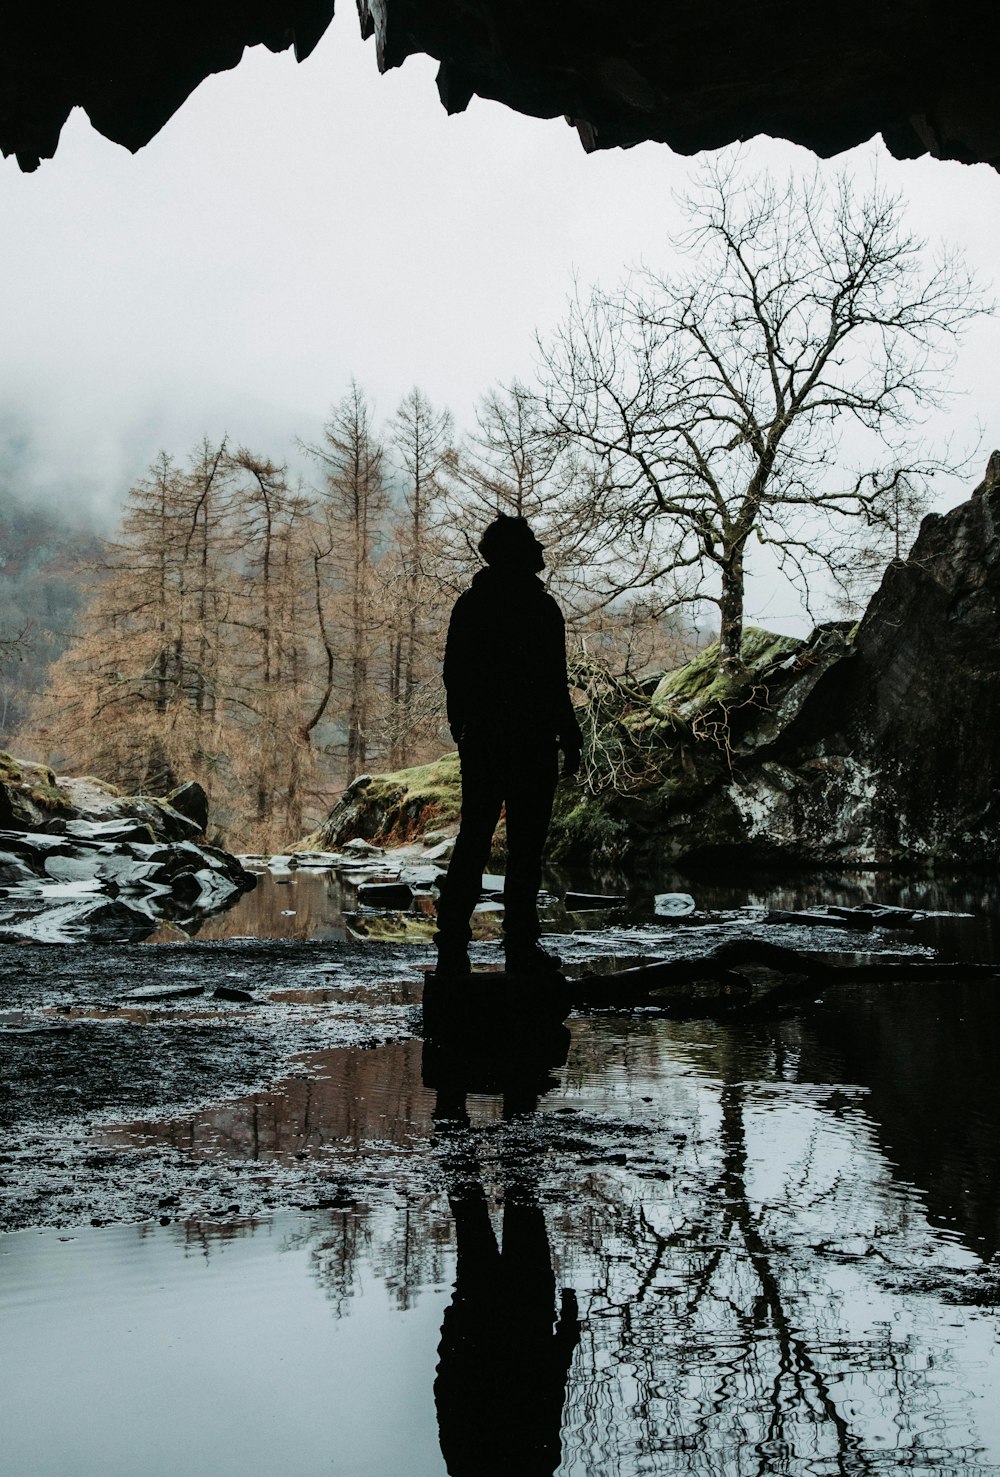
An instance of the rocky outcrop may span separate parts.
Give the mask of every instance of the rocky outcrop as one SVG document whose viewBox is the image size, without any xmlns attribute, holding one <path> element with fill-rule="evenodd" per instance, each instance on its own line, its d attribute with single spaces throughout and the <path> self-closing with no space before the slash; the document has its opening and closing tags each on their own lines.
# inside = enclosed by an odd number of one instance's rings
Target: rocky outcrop
<svg viewBox="0 0 1000 1477">
<path fill-rule="evenodd" d="M 1000 484 L 989 477 L 969 500 L 946 514 L 927 516 L 907 561 L 891 564 L 856 634 L 854 660 L 825 677 L 804 709 L 790 760 L 804 773 L 809 766 L 843 773 L 848 782 L 826 788 L 842 793 L 842 827 L 853 831 L 856 851 L 874 861 L 915 858 L 994 863 L 1000 859 L 1000 633 Z M 807 809 L 802 823 L 813 831 Z"/>
<path fill-rule="evenodd" d="M 368 775 L 358 776 L 345 790 L 322 825 L 298 844 L 303 849 L 333 850 L 356 838 L 386 846 L 401 845 L 436 829 L 456 831 L 461 800 L 458 755 L 452 752 L 428 764 L 375 777 Z"/>
<path fill-rule="evenodd" d="M 945 17 L 926 0 L 891 6 L 842 0 L 833 29 L 829 12 L 791 0 L 719 1 L 710 7 L 657 0 L 581 0 L 573 6 L 546 0 L 358 0 L 363 32 L 374 37 L 382 71 L 419 52 L 439 60 L 438 90 L 449 113 L 464 109 L 474 95 L 494 99 L 532 117 L 565 117 L 577 127 L 586 148 L 626 147 L 644 140 L 663 141 L 680 153 L 693 153 L 763 133 L 804 144 L 822 155 L 832 155 L 880 133 L 897 158 L 921 155 L 996 163 L 1000 157 L 1000 126 L 989 47 L 978 43 L 992 32 L 993 11 L 978 0 L 958 0 Z M 185 0 L 143 9 L 141 26 L 121 0 L 100 0 L 56 10 L 13 0 L 0 19 L 0 146 L 28 170 L 53 154 L 70 108 L 82 106 L 99 132 L 134 151 L 149 141 L 204 77 L 237 65 L 246 46 L 293 47 L 299 60 L 309 54 L 333 17 L 333 0 L 220 0 L 208 7 Z"/>
<path fill-rule="evenodd" d="M 556 838 L 565 856 L 582 853 L 581 842 L 603 824 L 607 850 L 710 863 L 726 860 L 831 865 L 995 866 L 1000 856 L 1000 481 L 989 476 L 968 501 L 944 515 L 928 515 L 908 559 L 892 563 L 856 632 L 820 632 L 793 657 L 785 683 L 758 682 L 759 694 L 727 703 L 715 695 L 676 736 L 656 783 L 628 794 L 603 795 L 586 807 L 562 816 Z"/>
<path fill-rule="evenodd" d="M 576 126 L 586 148 L 625 147 L 655 139 L 686 155 L 764 133 L 802 144 L 827 157 L 881 133 L 889 149 L 901 159 L 929 153 L 937 157 L 996 162 L 1000 159 L 1000 118 L 990 96 L 990 63 L 972 55 L 966 40 L 988 24 L 985 8 L 965 0 L 943 28 L 940 15 L 920 0 L 902 7 L 872 6 L 849 0 L 837 7 L 835 38 L 825 12 L 787 0 L 757 0 L 752 6 L 727 0 L 708 6 L 640 0 L 623 7 L 612 0 L 593 0 L 568 8 L 553 0 L 358 0 L 364 26 L 375 36 L 383 71 L 419 51 L 439 59 L 438 90 L 449 113 L 462 110 L 474 95 L 495 99 L 533 117 L 563 116 Z"/>
<path fill-rule="evenodd" d="M 87 6 L 40 7 L 25 0 L 15 0 L 4 7 L 0 24 L 0 146 L 5 156 L 14 152 L 23 170 L 30 170 L 54 154 L 63 124 L 74 106 L 83 107 L 97 131 L 134 152 L 150 140 L 205 77 L 237 66 L 246 47 L 261 44 L 276 52 L 292 46 L 299 61 L 309 54 L 333 17 L 334 0 L 215 0 L 208 6 L 185 0 L 143 8 L 140 25 L 134 7 L 123 0 L 98 0 Z"/>
<path fill-rule="evenodd" d="M 185 786 L 173 796 L 193 814 L 186 815 L 166 801 L 143 797 L 125 797 L 99 780 L 56 777 L 51 770 L 0 754 L 0 940 L 67 942 L 83 939 L 135 940 L 148 937 L 166 920 L 190 930 L 202 919 L 230 905 L 256 881 L 233 855 L 205 844 L 201 834 L 208 817 L 204 791 L 196 784 Z"/>
</svg>

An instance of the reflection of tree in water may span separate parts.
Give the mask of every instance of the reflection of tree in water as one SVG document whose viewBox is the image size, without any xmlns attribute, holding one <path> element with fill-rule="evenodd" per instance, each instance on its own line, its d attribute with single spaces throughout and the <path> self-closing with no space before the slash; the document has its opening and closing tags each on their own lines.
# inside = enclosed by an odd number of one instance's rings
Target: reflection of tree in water
<svg viewBox="0 0 1000 1477">
<path fill-rule="evenodd" d="M 761 1181 L 747 1142 L 778 1115 L 748 1097 L 746 1061 L 725 1061 L 715 1092 L 715 1163 L 693 1182 L 684 1182 L 685 1161 L 670 1193 L 651 1196 L 631 1178 L 595 1171 L 559 1220 L 568 1260 L 587 1267 L 592 1291 L 583 1317 L 584 1343 L 567 1399 L 564 1444 L 566 1472 L 700 1472 L 716 1474 L 861 1473 L 929 1463 L 936 1449 L 949 1466 L 975 1449 L 962 1439 L 961 1392 L 939 1386 L 949 1354 L 934 1342 L 933 1306 L 928 1306 L 927 1338 L 912 1339 L 895 1328 L 891 1309 L 882 1322 L 863 1315 L 866 1288 L 883 1297 L 870 1273 L 880 1267 L 879 1241 L 914 1245 L 920 1211 L 894 1184 L 882 1161 L 859 1152 L 872 1139 L 867 1124 L 855 1120 L 853 1141 L 832 1164 L 825 1114 L 805 1113 L 815 1121 L 792 1157 L 781 1133 L 772 1139 Z"/>
<path fill-rule="evenodd" d="M 500 1122 L 492 1115 L 437 1139 L 436 1161 L 452 1205 L 430 1191 L 388 1208 L 337 1208 L 302 1223 L 287 1244 L 304 1247 L 337 1315 L 347 1314 L 364 1278 L 375 1278 L 407 1309 L 421 1289 L 447 1281 L 457 1225 L 459 1259 L 468 1254 L 438 1352 L 447 1374 L 437 1393 L 443 1448 L 453 1471 L 490 1472 L 476 1454 L 481 1409 L 526 1409 L 517 1380 L 533 1359 L 543 1374 L 531 1384 L 539 1463 L 561 1459 L 564 1474 L 703 1473 L 717 1477 L 821 1477 L 918 1467 L 944 1472 L 975 1462 L 975 1398 L 942 1330 L 938 1300 L 892 1290 L 908 1267 L 940 1268 L 943 1248 L 928 1226 L 926 1208 L 883 1153 L 864 1091 L 818 1072 L 810 1029 L 797 1020 L 734 1030 L 707 1023 L 599 1022 L 576 1023 L 567 1090 L 590 1093 L 588 1112 L 561 1107 Z M 316 1130 L 353 1141 L 354 1119 L 292 1093 L 278 1145 Z M 581 1288 L 582 1318 L 570 1369 L 569 1318 L 559 1340 L 558 1284 Z M 392 1094 L 394 1110 L 419 1099 L 410 1074 L 401 1070 Z M 383 1113 L 387 1095 L 365 1078 L 360 1099 Z M 528 1260 L 503 1262 L 508 1221 Z M 510 1470 L 532 1471 L 497 1438 L 490 1450 L 508 1454 Z M 660 1125 L 628 1139 L 629 1118 Z M 626 1148 L 617 1167 L 601 1149 Z M 534 1176 L 546 1190 L 544 1219 Z"/>
<path fill-rule="evenodd" d="M 309 1221 L 287 1236 L 288 1247 L 308 1247 L 312 1270 L 338 1317 L 349 1314 L 351 1300 L 361 1291 L 363 1279 L 372 1277 L 387 1289 L 398 1312 L 413 1308 L 421 1292 L 445 1281 L 453 1240 L 452 1225 L 437 1196 L 391 1208 L 356 1206 L 328 1213 L 320 1223 Z"/>
</svg>

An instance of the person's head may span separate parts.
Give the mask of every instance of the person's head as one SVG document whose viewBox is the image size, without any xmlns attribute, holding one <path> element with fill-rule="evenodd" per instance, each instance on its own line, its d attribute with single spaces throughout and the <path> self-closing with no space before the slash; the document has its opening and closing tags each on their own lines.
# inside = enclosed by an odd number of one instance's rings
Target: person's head
<svg viewBox="0 0 1000 1477">
<path fill-rule="evenodd" d="M 481 556 L 490 567 L 499 571 L 539 573 L 545 566 L 543 548 L 525 519 L 501 514 L 487 527 L 478 546 Z"/>
</svg>

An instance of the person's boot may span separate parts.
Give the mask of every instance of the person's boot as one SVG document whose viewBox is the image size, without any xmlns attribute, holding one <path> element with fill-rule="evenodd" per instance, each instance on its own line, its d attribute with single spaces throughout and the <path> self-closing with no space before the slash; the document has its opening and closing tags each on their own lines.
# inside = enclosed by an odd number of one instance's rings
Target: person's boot
<svg viewBox="0 0 1000 1477">
<path fill-rule="evenodd" d="M 465 978 L 472 974 L 470 959 L 467 946 L 461 943 L 439 939 L 437 943 L 437 959 L 435 967 L 435 975 L 439 978 Z"/>
<path fill-rule="evenodd" d="M 548 953 L 535 941 L 511 941 L 504 942 L 505 962 L 506 973 L 514 975 L 545 976 L 561 975 L 562 962 L 559 957 Z"/>
</svg>

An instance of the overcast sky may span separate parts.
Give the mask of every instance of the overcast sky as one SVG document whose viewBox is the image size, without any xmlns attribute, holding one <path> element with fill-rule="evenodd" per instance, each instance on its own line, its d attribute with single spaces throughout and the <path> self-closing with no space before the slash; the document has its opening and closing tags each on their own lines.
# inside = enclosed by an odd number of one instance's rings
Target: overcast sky
<svg viewBox="0 0 1000 1477">
<path fill-rule="evenodd" d="M 360 42 L 352 7 L 346 7 L 304 64 L 257 48 L 232 72 L 207 79 L 154 140 L 135 157 L 97 135 L 79 110 L 68 120 L 56 158 L 24 176 L 11 158 L 0 165 L 3 363 L 0 367 L 0 436 L 17 423 L 31 435 L 19 471 L 21 492 L 74 500 L 81 508 L 115 504 L 160 446 L 182 454 L 203 435 L 229 435 L 282 459 L 293 453 L 295 435 L 313 436 L 354 373 L 387 416 L 414 382 L 468 425 L 476 397 L 493 381 L 531 372 L 534 331 L 560 318 L 574 270 L 584 281 L 614 282 L 631 262 L 662 263 L 677 219 L 671 191 L 683 185 L 692 164 L 659 145 L 587 156 L 565 122 L 531 120 L 477 98 L 465 114 L 448 119 L 437 100 L 432 60 L 414 57 L 400 70 L 379 78 L 373 45 Z M 971 264 L 990 280 L 1000 232 L 1000 176 L 985 166 L 893 161 L 873 144 L 822 167 L 868 170 L 876 156 L 883 181 L 906 192 L 915 229 L 961 243 Z M 992 319 L 970 331 L 955 380 L 962 393 L 949 415 L 960 436 L 972 439 L 977 416 L 985 425 L 984 457 L 1000 437 L 996 368 L 1000 322 Z M 807 152 L 762 139 L 748 147 L 748 165 L 812 167 Z M 955 486 L 941 495 L 953 503 L 963 492 Z"/>
</svg>

